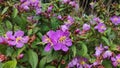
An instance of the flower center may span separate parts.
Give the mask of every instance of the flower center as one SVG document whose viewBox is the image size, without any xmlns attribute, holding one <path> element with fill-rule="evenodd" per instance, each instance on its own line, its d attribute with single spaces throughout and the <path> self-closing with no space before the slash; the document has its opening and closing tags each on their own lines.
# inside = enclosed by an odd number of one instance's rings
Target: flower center
<svg viewBox="0 0 120 68">
<path fill-rule="evenodd" d="M 61 42 L 65 41 L 66 37 L 67 36 L 62 36 L 61 38 L 60 36 L 59 42 Z"/>
<path fill-rule="evenodd" d="M 48 38 L 46 39 L 47 43 L 50 43 L 52 47 L 53 45 L 53 44 L 50 38 Z"/>
<path fill-rule="evenodd" d="M 120 63 L 120 59 L 118 59 L 117 62 Z"/>
<path fill-rule="evenodd" d="M 23 38 L 21 37 L 17 37 L 16 40 L 17 43 L 19 41 Z"/>
<path fill-rule="evenodd" d="M 114 18 L 114 21 L 117 21 L 118 19 L 119 18 Z"/>
<path fill-rule="evenodd" d="M 105 27 L 106 26 L 101 26 L 101 29 L 104 29 Z"/>
<path fill-rule="evenodd" d="M 84 65 L 86 63 L 83 61 L 81 61 L 80 64 Z"/>
</svg>

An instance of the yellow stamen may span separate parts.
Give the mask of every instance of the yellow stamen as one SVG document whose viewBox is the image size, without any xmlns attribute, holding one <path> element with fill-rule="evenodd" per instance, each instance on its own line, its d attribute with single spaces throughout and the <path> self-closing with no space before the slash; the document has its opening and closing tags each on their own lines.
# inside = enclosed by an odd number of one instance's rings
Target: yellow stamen
<svg viewBox="0 0 120 68">
<path fill-rule="evenodd" d="M 66 36 L 62 36 L 61 38 L 60 36 L 59 42 L 63 42 L 66 38 Z"/>
<path fill-rule="evenodd" d="M 53 44 L 50 38 L 46 38 L 47 43 L 48 43 L 52 44 L 50 45 L 53 46 Z"/>
<path fill-rule="evenodd" d="M 118 19 L 119 18 L 114 18 L 114 21 L 117 21 Z"/>
<path fill-rule="evenodd" d="M 17 43 L 19 41 L 23 38 L 21 37 L 17 37 L 16 40 Z"/>
<path fill-rule="evenodd" d="M 105 26 L 101 26 L 101 29 L 105 28 Z"/>
<path fill-rule="evenodd" d="M 117 62 L 120 63 L 120 59 L 118 59 Z"/>
<path fill-rule="evenodd" d="M 84 65 L 86 63 L 83 61 L 81 61 L 80 64 Z"/>
</svg>

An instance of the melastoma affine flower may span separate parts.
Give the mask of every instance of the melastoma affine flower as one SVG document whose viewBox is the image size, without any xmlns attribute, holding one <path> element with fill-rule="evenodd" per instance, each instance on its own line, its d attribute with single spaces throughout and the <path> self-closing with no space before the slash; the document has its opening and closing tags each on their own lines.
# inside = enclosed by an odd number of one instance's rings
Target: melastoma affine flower
<svg viewBox="0 0 120 68">
<path fill-rule="evenodd" d="M 69 0 L 62 0 L 63 3 L 69 3 L 71 1 Z"/>
<path fill-rule="evenodd" d="M 51 30 L 52 31 L 47 32 L 47 35 L 44 35 L 42 39 L 43 42 L 47 44 L 45 47 L 45 51 L 50 51 L 52 47 L 53 48 L 54 48 L 55 51 L 59 50 L 68 51 L 68 47 L 72 45 L 72 42 L 70 38 L 69 37 L 69 33 L 68 32 L 64 32 L 61 30 L 57 30 L 56 32 Z"/>
<path fill-rule="evenodd" d="M 75 57 L 70 63 L 69 61 L 68 68 L 75 68 L 73 67 L 80 68 L 91 68 L 92 66 L 88 64 L 87 63 L 88 60 L 86 58 L 80 57 Z"/>
<path fill-rule="evenodd" d="M 84 31 L 86 31 L 90 30 L 90 25 L 88 24 L 84 24 L 82 28 L 83 28 Z"/>
<path fill-rule="evenodd" d="M 28 36 L 24 36 L 24 32 L 20 30 L 19 30 L 15 32 L 13 36 L 13 32 L 12 31 L 8 31 L 6 34 L 7 43 L 11 46 L 17 46 L 15 47 L 19 48 L 23 47 L 24 44 L 28 42 L 29 39 Z"/>
<path fill-rule="evenodd" d="M 113 53 L 109 50 L 105 51 L 103 54 L 103 58 L 110 58 L 111 57 Z"/>
<path fill-rule="evenodd" d="M 65 23 L 64 21 L 65 25 L 70 26 L 74 23 L 74 18 L 70 16 L 69 17 L 68 15 L 67 20 Z"/>
<path fill-rule="evenodd" d="M 104 48 L 101 43 L 99 47 L 98 45 L 95 49 L 96 51 L 95 52 L 95 56 L 98 57 L 101 55 L 104 50 Z"/>
<path fill-rule="evenodd" d="M 120 23 L 120 17 L 116 16 L 111 17 L 110 19 L 114 25 L 119 25 Z"/>
<path fill-rule="evenodd" d="M 70 33 L 68 31 L 66 32 L 60 31 L 62 30 L 57 30 L 56 33 L 55 37 L 57 41 L 57 44 L 56 45 L 60 47 L 62 47 L 60 48 L 64 51 L 68 51 L 69 48 L 68 47 L 72 45 L 72 41 L 69 37 Z"/>
<path fill-rule="evenodd" d="M 111 60 L 114 67 L 115 65 L 115 67 L 119 65 L 120 63 L 120 55 L 119 53 L 116 57 L 112 57 Z"/>
<path fill-rule="evenodd" d="M 102 33 L 107 29 L 104 23 L 98 23 L 95 27 L 95 29 L 99 30 L 97 31 L 101 33 Z"/>
<path fill-rule="evenodd" d="M 48 33 L 42 37 L 42 42 L 46 43 L 47 45 L 45 47 L 45 51 L 50 51 L 53 47 L 55 51 L 60 50 L 60 47 L 55 45 L 53 45 L 57 42 L 54 42 L 58 40 L 54 40 L 55 35 L 54 37 L 55 33 L 55 31 L 49 30 L 51 31 L 46 32 Z"/>
</svg>

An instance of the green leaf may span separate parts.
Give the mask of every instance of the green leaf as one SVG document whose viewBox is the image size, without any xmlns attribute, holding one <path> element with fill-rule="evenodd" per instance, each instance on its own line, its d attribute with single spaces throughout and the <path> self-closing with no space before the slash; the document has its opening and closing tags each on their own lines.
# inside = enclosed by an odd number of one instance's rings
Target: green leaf
<svg viewBox="0 0 120 68">
<path fill-rule="evenodd" d="M 14 60 L 6 62 L 3 66 L 3 68 L 16 68 L 17 62 L 16 60 Z"/>
<path fill-rule="evenodd" d="M 75 58 L 76 54 L 76 47 L 74 46 L 72 46 L 73 55 Z"/>
<path fill-rule="evenodd" d="M 14 52 L 13 57 L 17 57 L 18 56 L 22 53 L 25 48 L 25 46 L 21 48 Z"/>
<path fill-rule="evenodd" d="M 2 12 L 1 15 L 2 15 L 7 11 L 9 7 L 5 7 Z"/>
<path fill-rule="evenodd" d="M 15 18 L 16 17 L 18 13 L 18 9 L 17 8 L 13 8 L 13 10 L 12 17 Z"/>
<path fill-rule="evenodd" d="M 36 68 L 37 67 L 38 59 L 38 55 L 36 54 L 37 53 L 32 50 L 29 50 L 28 53 L 28 60 L 32 67 L 32 68 Z"/>
<path fill-rule="evenodd" d="M 102 36 L 102 39 L 109 47 L 110 45 L 109 41 L 106 37 Z"/>
<path fill-rule="evenodd" d="M 87 46 L 82 42 L 80 42 L 80 44 L 82 47 L 82 49 L 81 49 L 79 54 L 82 56 L 86 56 L 88 51 L 87 48 Z"/>
<path fill-rule="evenodd" d="M 44 67 L 46 68 L 57 68 L 54 66 L 49 66 L 51 65 Z"/>
<path fill-rule="evenodd" d="M 47 59 L 48 58 L 44 57 L 40 60 L 39 67 L 40 68 L 44 68 L 44 67 L 46 63 Z"/>
<path fill-rule="evenodd" d="M 7 20 L 6 23 L 7 29 L 12 30 L 12 23 L 11 22 Z"/>
<path fill-rule="evenodd" d="M 113 68 L 111 62 L 107 60 L 104 60 L 103 63 L 102 63 L 105 68 Z"/>
</svg>

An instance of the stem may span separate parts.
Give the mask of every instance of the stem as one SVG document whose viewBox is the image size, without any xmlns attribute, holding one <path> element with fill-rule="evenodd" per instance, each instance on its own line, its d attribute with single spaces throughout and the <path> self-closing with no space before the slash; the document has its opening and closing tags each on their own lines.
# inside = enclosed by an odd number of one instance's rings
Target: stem
<svg viewBox="0 0 120 68">
<path fill-rule="evenodd" d="M 62 55 L 56 67 L 57 68 L 58 68 L 63 58 L 63 55 Z"/>
</svg>

